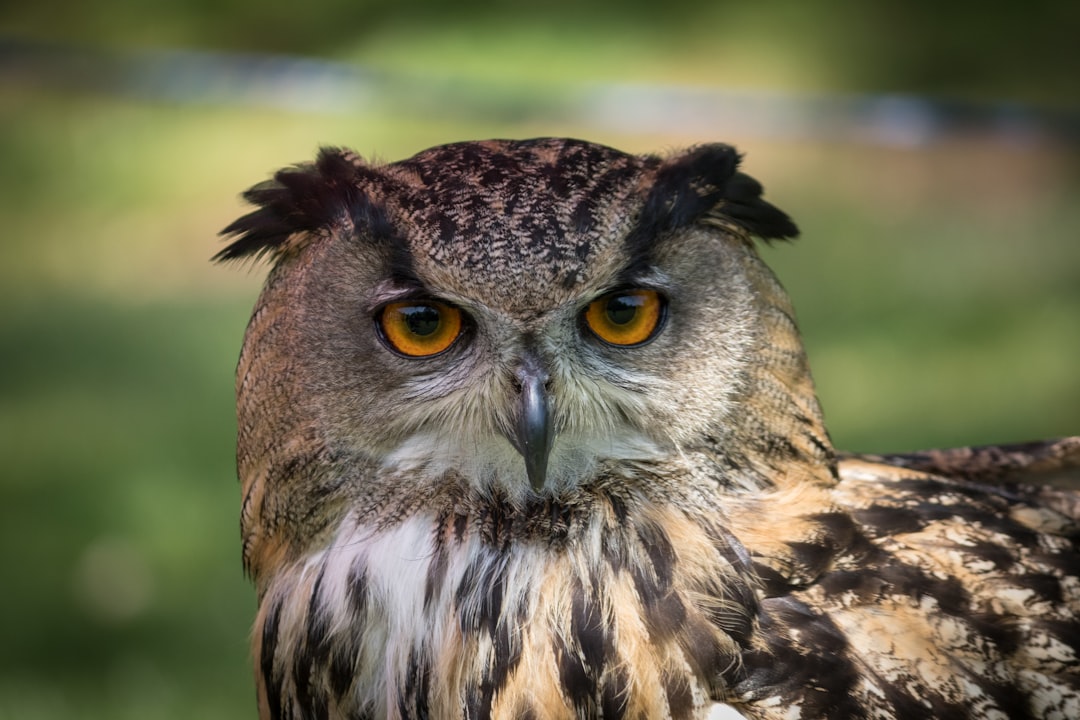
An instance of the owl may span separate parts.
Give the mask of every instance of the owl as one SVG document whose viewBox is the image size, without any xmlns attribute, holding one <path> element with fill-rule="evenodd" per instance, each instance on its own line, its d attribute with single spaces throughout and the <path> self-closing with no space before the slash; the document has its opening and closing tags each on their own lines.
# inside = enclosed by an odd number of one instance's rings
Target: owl
<svg viewBox="0 0 1080 720">
<path fill-rule="evenodd" d="M 559 719 L 568 718 L 1080 718 L 1080 496 L 1048 481 L 1080 475 L 1080 437 L 1034 444 L 876 457 L 839 454 L 830 443 L 789 298 L 755 250 L 755 242 L 794 238 L 798 229 L 739 168 L 740 156 L 726 144 L 703 145 L 672 156 L 633 155 L 581 140 L 471 141 L 433 148 L 401 162 L 374 164 L 345 149 L 323 149 L 314 162 L 285 169 L 245 194 L 255 209 L 222 231 L 232 240 L 218 259 L 269 258 L 273 264 L 248 326 L 238 367 L 238 442 L 243 560 L 259 596 L 252 645 L 261 718 Z"/>
</svg>

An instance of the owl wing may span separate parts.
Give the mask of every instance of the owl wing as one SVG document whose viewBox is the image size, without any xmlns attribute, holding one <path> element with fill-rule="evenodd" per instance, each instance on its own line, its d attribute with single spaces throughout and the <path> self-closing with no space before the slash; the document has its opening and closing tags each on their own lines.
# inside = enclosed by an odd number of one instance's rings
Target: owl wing
<svg viewBox="0 0 1080 720">
<path fill-rule="evenodd" d="M 1080 437 L 1068 437 L 1062 439 L 1005 445 L 994 445 L 925 451 L 905 454 L 873 455 L 852 455 L 847 457 L 886 464 L 931 474 L 962 479 L 978 483 L 1041 485 L 1065 488 L 1080 489 Z"/>
<path fill-rule="evenodd" d="M 786 557 L 762 559 L 764 583 L 759 645 L 744 655 L 744 680 L 739 687 L 738 709 L 751 718 L 1071 718 L 1080 717 L 1080 496 L 1074 488 L 1080 487 L 1080 437 L 1047 442 L 926 452 L 903 455 L 842 457 L 829 505 L 806 509 L 818 528 L 812 535 L 791 537 Z"/>
</svg>

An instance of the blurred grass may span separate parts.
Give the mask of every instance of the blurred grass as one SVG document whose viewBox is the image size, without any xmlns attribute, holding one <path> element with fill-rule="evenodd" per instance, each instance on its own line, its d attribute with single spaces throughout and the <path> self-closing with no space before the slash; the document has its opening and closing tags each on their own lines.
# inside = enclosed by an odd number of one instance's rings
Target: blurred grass
<svg viewBox="0 0 1080 720">
<path fill-rule="evenodd" d="M 233 468 L 232 372 L 246 319 L 264 270 L 210 266 L 218 230 L 243 211 L 236 194 L 282 165 L 310 158 L 319 144 L 344 144 L 391 161 L 437 143 L 489 136 L 578 135 L 633 151 L 661 150 L 697 141 L 730 140 L 747 153 L 745 169 L 765 182 L 770 198 L 798 219 L 805 236 L 796 243 L 762 250 L 794 296 L 835 443 L 845 449 L 880 451 L 1030 439 L 1080 432 L 1080 216 L 1075 149 L 1038 145 L 1012 148 L 982 137 L 906 150 L 730 137 L 719 127 L 713 137 L 599 135 L 581 127 L 529 123 L 381 115 L 319 116 L 249 109 L 165 105 L 24 90 L 0 91 L 0 210 L 5 230 L 0 277 L 0 451 L 5 461 L 0 522 L 0 558 L 10 577 L 0 601 L 0 718 L 233 718 L 255 716 L 246 640 L 255 600 L 239 569 L 238 490 Z M 407 66 L 409 51 L 372 47 L 365 52 Z M 542 62 L 528 50 L 525 65 Z"/>
<path fill-rule="evenodd" d="M 767 3 L 679 0 L 658 3 L 647 0 L 553 0 L 537 4 L 496 0 L 407 0 L 322 0 L 298 10 L 294 4 L 269 0 L 159 0 L 151 4 L 136 0 L 56 1 L 49 3 L 7 3 L 0 6 L 0 28 L 20 35 L 130 47 L 204 47 L 349 58 L 439 72 L 447 68 L 513 78 L 593 78 L 707 82 L 749 88 L 764 83 L 793 90 L 831 89 L 870 92 L 915 92 L 1056 104 L 1078 101 L 1080 89 L 1075 81 L 1080 52 L 1074 34 L 1080 20 L 1080 4 L 1052 0 L 989 4 L 975 0 L 880 0 L 874 4 L 852 0 L 777 0 Z"/>
<path fill-rule="evenodd" d="M 43 298 L 32 310 L 0 317 L 0 393 L 3 397 L 0 425 L 5 462 L 4 515 L 0 530 L 0 562 L 11 572 L 3 600 L 4 640 L 0 649 L 0 716 L 14 718 L 51 717 L 121 718 L 174 717 L 233 717 L 250 715 L 245 631 L 253 604 L 236 560 L 236 487 L 230 482 L 233 432 L 230 367 L 246 312 L 240 303 L 187 298 L 136 304 L 74 293 Z"/>
</svg>

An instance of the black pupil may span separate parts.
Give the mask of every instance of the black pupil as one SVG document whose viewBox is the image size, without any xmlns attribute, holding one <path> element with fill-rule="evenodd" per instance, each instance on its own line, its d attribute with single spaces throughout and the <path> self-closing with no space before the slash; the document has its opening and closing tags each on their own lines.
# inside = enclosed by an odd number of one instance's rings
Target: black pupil
<svg viewBox="0 0 1080 720">
<path fill-rule="evenodd" d="M 644 301 L 642 297 L 638 295 L 621 295 L 611 298 L 608 302 L 606 308 L 606 313 L 609 320 L 616 325 L 623 325 L 627 324 L 633 320 Z"/>
<path fill-rule="evenodd" d="M 404 308 L 400 311 L 404 317 L 404 321 L 410 332 L 414 335 L 423 337 L 433 334 L 438 330 L 440 323 L 440 314 L 437 308 L 430 306 L 414 306 Z"/>
</svg>

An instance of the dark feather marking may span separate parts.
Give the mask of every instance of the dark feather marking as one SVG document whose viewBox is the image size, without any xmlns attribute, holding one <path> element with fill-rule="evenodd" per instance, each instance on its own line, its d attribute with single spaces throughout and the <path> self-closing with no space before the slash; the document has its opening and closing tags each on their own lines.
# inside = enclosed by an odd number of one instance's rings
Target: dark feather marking
<svg viewBox="0 0 1080 720">
<path fill-rule="evenodd" d="M 883 505 L 874 505 L 867 508 L 854 511 L 854 518 L 867 529 L 873 537 L 885 537 L 898 534 L 916 532 L 924 528 L 927 523 L 926 519 L 914 510 L 909 508 Z"/>
<path fill-rule="evenodd" d="M 715 144 L 701 146 L 667 162 L 657 172 L 655 182 L 645 202 L 639 224 L 649 238 L 693 223 L 722 199 L 727 185 L 734 175 L 739 162 L 738 154 L 730 146 Z"/>
<path fill-rule="evenodd" d="M 601 716 L 606 720 L 618 720 L 625 717 L 630 690 L 628 673 L 623 665 L 614 665 L 604 677 L 600 691 L 600 704 Z"/>
<path fill-rule="evenodd" d="M 642 603 L 646 622 L 652 636 L 657 640 L 669 637 L 681 631 L 687 619 L 687 611 L 682 599 L 675 593 L 668 591 L 662 595 L 644 597 Z"/>
<path fill-rule="evenodd" d="M 607 197 L 612 191 L 632 179 L 636 173 L 636 169 L 630 165 L 609 168 L 605 173 L 595 180 L 592 190 L 580 200 L 571 214 L 571 225 L 576 232 L 583 234 L 590 232 L 595 226 L 597 210 L 596 203 L 597 198 Z M 585 260 L 578 251 L 580 259 Z"/>
<path fill-rule="evenodd" d="M 752 438 L 750 445 L 763 454 L 763 455 L 773 467 L 780 467 L 785 465 L 791 460 L 801 457 L 802 453 L 786 435 L 770 432 L 764 432 Z"/>
<path fill-rule="evenodd" d="M 435 534 L 433 556 L 428 568 L 425 579 L 424 600 L 424 608 L 428 609 L 435 598 L 441 591 L 446 576 L 448 557 L 444 543 L 444 538 L 441 532 Z M 441 529 L 446 523 L 446 518 L 442 517 L 436 525 Z"/>
<path fill-rule="evenodd" d="M 453 529 L 455 539 L 460 543 L 463 539 L 468 526 L 468 515 L 464 514 L 455 514 Z"/>
<path fill-rule="evenodd" d="M 991 562 L 996 570 L 1001 571 L 1007 570 L 1015 564 L 1014 554 L 1007 547 L 994 543 L 980 540 L 971 542 L 971 544 L 963 547 L 964 552 L 979 559 Z"/>
<path fill-rule="evenodd" d="M 610 639 L 604 625 L 604 618 L 598 603 L 590 596 L 586 596 L 585 589 L 579 586 L 574 590 L 570 605 L 570 630 L 581 649 L 581 655 L 585 664 L 594 670 L 597 675 L 603 669 L 605 656 L 609 649 Z"/>
<path fill-rule="evenodd" d="M 817 578 L 830 567 L 837 554 L 837 549 L 827 542 L 812 542 L 792 541 L 786 543 L 795 566 L 788 578 L 788 582 L 797 585 L 805 585 Z"/>
<path fill-rule="evenodd" d="M 505 586 L 505 558 L 494 560 L 482 553 L 466 567 L 455 593 L 455 603 L 458 608 L 460 627 L 466 635 L 479 631 L 491 637 L 492 654 L 478 682 L 471 682 L 464 688 L 468 717 L 489 718 L 495 694 L 501 689 L 521 658 L 521 630 L 528 610 L 524 603 L 519 606 L 515 617 L 507 617 L 503 609 Z"/>
<path fill-rule="evenodd" d="M 927 498 L 919 507 L 920 512 L 924 512 L 935 519 L 952 516 L 968 520 L 981 522 L 984 526 L 1010 534 L 1018 533 L 1022 536 L 1018 539 L 1026 546 L 1038 547 L 1038 533 L 1010 518 L 1007 512 L 1012 505 L 1027 503 L 1031 499 L 1009 491 L 1007 487 L 990 486 L 962 481 L 949 481 L 933 478 L 905 478 L 888 483 L 913 497 Z M 942 502 L 951 496 L 960 496 L 974 502 Z"/>
<path fill-rule="evenodd" d="M 340 698 L 345 696 L 357 675 L 356 658 L 359 652 L 353 645 L 355 639 L 343 640 L 336 644 L 331 655 L 329 666 L 329 679 L 332 691 L 335 697 Z"/>
<path fill-rule="evenodd" d="M 672 720 L 679 720 L 692 717 L 693 709 L 693 694 L 687 677 L 682 673 L 678 673 L 666 670 L 661 679 L 661 683 L 666 695 L 669 709 Z"/>
<path fill-rule="evenodd" d="M 517 666 L 521 659 L 522 647 L 522 629 L 526 624 L 529 612 L 528 602 L 520 602 L 513 617 L 507 617 L 508 613 L 502 612 L 494 628 L 492 641 L 495 657 L 484 676 L 484 682 L 489 684 L 496 693 L 505 683 L 507 679 Z"/>
<path fill-rule="evenodd" d="M 888 582 L 879 577 L 871 571 L 854 570 L 856 571 L 838 570 L 824 575 L 819 581 L 817 585 L 827 596 L 837 596 L 852 592 L 858 600 L 863 603 L 873 602 L 880 598 L 889 586 Z"/>
<path fill-rule="evenodd" d="M 724 202 L 719 209 L 720 214 L 729 217 L 752 234 L 765 240 L 790 239 L 798 236 L 799 230 L 786 214 L 762 198 L 763 188 L 759 182 L 751 177 L 737 172 L 726 185 L 724 193 Z"/>
<path fill-rule="evenodd" d="M 652 522 L 643 522 L 637 526 L 637 538 L 648 555 L 651 562 L 657 589 L 665 590 L 671 586 L 676 558 L 674 549 L 666 533 L 661 527 Z"/>
<path fill-rule="evenodd" d="M 282 674 L 276 671 L 274 659 L 277 644 L 282 605 L 280 599 L 273 599 L 267 612 L 266 618 L 263 624 L 259 663 L 264 684 L 266 688 L 268 706 L 272 720 L 279 720 L 282 716 Z"/>
<path fill-rule="evenodd" d="M 1033 552 L 1030 557 L 1034 563 L 1042 564 L 1054 569 L 1067 576 L 1080 576 L 1080 547 L 1074 547 L 1073 551 L 1061 552 Z"/>
<path fill-rule="evenodd" d="M 924 716 L 932 717 L 936 720 L 973 720 L 972 708 L 964 700 L 952 701 L 930 688 L 924 686 L 920 693 L 922 700 L 929 705 L 931 711 L 927 716 L 924 709 Z M 984 717 L 979 714 L 979 718 Z"/>
<path fill-rule="evenodd" d="M 711 578 L 700 585 L 699 591 L 709 598 L 722 598 L 734 596 L 734 604 L 739 610 L 733 610 L 726 603 L 718 606 L 710 602 L 698 609 L 711 624 L 720 629 L 739 645 L 749 645 L 756 630 L 754 623 L 758 602 L 754 587 L 742 580 L 734 581 L 729 578 Z"/>
<path fill-rule="evenodd" d="M 1040 546 L 1039 533 L 1021 524 L 994 508 L 982 507 L 972 504 L 950 504 L 924 503 L 919 506 L 919 512 L 932 519 L 956 518 L 972 524 L 977 524 L 987 530 L 1007 536 L 1017 545 L 1028 548 L 1036 548 Z"/>
<path fill-rule="evenodd" d="M 624 541 L 624 537 L 618 529 L 610 526 L 604 526 L 602 536 L 602 544 L 603 554 L 605 559 L 615 576 L 619 575 L 627 564 L 626 549 Z"/>
<path fill-rule="evenodd" d="M 609 494 L 607 498 L 617 524 L 620 527 L 625 526 L 628 516 L 628 510 L 624 498 Z"/>
<path fill-rule="evenodd" d="M 400 287 L 413 289 L 418 293 L 430 293 L 427 285 L 420 279 L 415 267 L 414 260 L 411 254 L 406 241 L 396 239 L 382 244 L 388 252 L 385 272 L 394 283 Z"/>
<path fill-rule="evenodd" d="M 736 678 L 731 674 L 740 672 L 738 661 L 739 652 L 731 644 L 724 642 L 724 637 L 712 626 L 698 617 L 688 617 L 676 636 L 677 640 L 691 666 L 696 669 L 696 674 L 708 681 L 710 693 L 715 696 L 734 683 Z"/>
<path fill-rule="evenodd" d="M 385 210 L 362 191 L 359 184 L 361 180 L 383 181 L 383 177 L 375 170 L 357 166 L 339 150 L 323 147 L 314 164 L 301 165 L 277 171 L 272 181 L 261 183 L 244 193 L 244 198 L 258 209 L 234 221 L 220 233 L 224 236 L 237 236 L 236 240 L 213 257 L 216 261 L 281 254 L 288 238 L 295 234 L 348 225 L 363 230 L 373 238 L 384 239 L 393 235 Z"/>
<path fill-rule="evenodd" d="M 590 679 L 584 662 L 575 648 L 568 644 L 568 639 L 555 634 L 554 642 L 561 686 L 567 697 L 575 706 L 580 707 L 586 704 L 591 696 L 594 685 Z"/>
<path fill-rule="evenodd" d="M 515 710 L 513 717 L 519 720 L 539 720 L 539 715 L 538 715 L 535 707 L 531 705 L 519 705 Z"/>
<path fill-rule="evenodd" d="M 764 597 L 769 598 L 783 596 L 787 594 L 791 591 L 792 586 L 788 578 L 772 567 L 758 561 L 753 562 L 753 569 L 759 581 Z"/>
<path fill-rule="evenodd" d="M 829 538 L 836 548 L 849 548 L 863 539 L 863 533 L 848 512 L 821 512 L 805 516 L 807 520 L 820 526 L 825 536 Z"/>
<path fill-rule="evenodd" d="M 1034 626 L 1043 628 L 1054 638 L 1076 651 L 1080 651 L 1080 620 L 1074 619 L 1039 618 L 1033 621 Z M 1080 669 L 1073 666 L 1073 687 L 1080 687 Z"/>
<path fill-rule="evenodd" d="M 711 210 L 728 218 L 752 234 L 767 240 L 792 238 L 798 235 L 798 230 L 787 215 L 761 198 L 762 188 L 758 182 L 736 171 L 740 157 L 733 148 L 721 143 L 700 146 L 661 164 L 637 221 L 625 240 L 626 256 L 632 260 L 622 274 L 632 278 L 642 273 L 650 264 L 650 249 L 658 236 L 697 222 Z"/>
<path fill-rule="evenodd" d="M 1005 619 L 989 613 L 971 613 L 970 608 L 970 596 L 956 577 L 941 579 L 928 575 L 917 568 L 899 563 L 888 563 L 875 570 L 851 571 L 836 571 L 823 576 L 818 586 L 828 595 L 834 596 L 850 592 L 862 603 L 873 603 L 885 595 L 893 592 L 908 596 L 917 601 L 924 597 L 935 598 L 942 613 L 963 620 L 979 633 L 991 641 L 1005 654 L 1013 652 L 1020 642 L 1015 627 Z"/>
<path fill-rule="evenodd" d="M 1028 697 L 1020 692 L 1018 688 L 1013 685 L 992 682 L 976 672 L 969 671 L 964 674 L 992 698 L 996 707 L 1002 711 L 1009 720 L 1039 720 L 1032 712 Z"/>
<path fill-rule="evenodd" d="M 398 694 L 397 703 L 399 717 L 403 720 L 429 720 L 430 714 L 428 703 L 430 692 L 430 680 L 431 668 L 428 660 L 414 649 L 410 651 L 404 683 Z"/>
<path fill-rule="evenodd" d="M 752 649 L 744 652 L 742 676 L 733 686 L 737 693 L 751 700 L 762 700 L 779 692 L 783 703 L 801 702 L 804 716 L 819 718 L 865 718 L 868 710 L 860 706 L 853 691 L 859 680 L 859 674 L 849 655 L 847 638 L 826 615 L 819 614 L 803 602 L 788 596 L 763 600 L 760 624 L 762 637 L 767 643 L 767 649 Z"/>
<path fill-rule="evenodd" d="M 802 646 L 830 656 L 839 656 L 847 651 L 848 641 L 845 634 L 837 628 L 827 616 L 820 613 L 805 603 L 793 597 L 772 599 L 762 605 L 766 613 L 776 619 L 780 627 L 784 627 L 797 629 L 804 634 Z"/>
<path fill-rule="evenodd" d="M 843 558 L 853 560 L 867 565 L 889 561 L 890 554 L 877 545 L 864 533 L 860 531 L 853 538 L 843 554 Z"/>
<path fill-rule="evenodd" d="M 659 638 L 668 637 L 678 631 L 687 616 L 686 609 L 681 600 L 671 589 L 676 558 L 674 550 L 664 530 L 654 523 L 644 522 L 637 527 L 638 540 L 649 557 L 651 568 L 630 562 L 627 567 L 637 591 L 650 632 Z"/>
<path fill-rule="evenodd" d="M 958 519 L 971 524 L 975 524 L 989 531 L 1006 535 L 1017 545 L 1034 550 L 1040 548 L 1040 536 L 1038 532 L 1022 524 L 1009 516 L 1009 506 L 1023 501 L 1006 489 L 974 484 L 960 481 L 956 482 L 933 478 L 905 478 L 887 483 L 914 498 L 924 498 L 911 508 L 927 522 L 939 520 Z"/>
<path fill-rule="evenodd" d="M 514 531 L 514 511 L 506 502 L 491 502 L 486 505 L 480 514 L 480 529 L 481 536 L 488 545 L 495 547 L 506 548 L 512 539 Z"/>
<path fill-rule="evenodd" d="M 580 582 L 575 582 L 571 590 L 571 608 L 569 633 L 556 635 L 553 641 L 562 688 L 568 700 L 577 710 L 579 716 L 588 717 L 598 716 L 620 718 L 624 716 L 628 694 L 628 677 L 617 661 L 612 632 L 604 621 L 602 610 L 597 597 Z"/>
<path fill-rule="evenodd" d="M 571 632 L 580 649 L 584 663 L 598 675 L 611 651 L 611 638 L 604 623 L 601 609 L 596 599 L 578 584 L 572 593 L 571 614 Z"/>
<path fill-rule="evenodd" d="M 931 717 L 928 706 L 921 699 L 917 697 L 905 686 L 888 681 L 873 673 L 878 679 L 878 685 L 884 694 L 887 704 L 897 718 L 924 718 Z"/>
<path fill-rule="evenodd" d="M 547 517 L 548 523 L 546 527 L 541 527 L 541 536 L 545 536 L 550 544 L 555 545 L 562 543 L 567 538 L 574 519 L 574 514 L 571 508 L 564 504 L 553 500 L 545 501 L 546 510 L 542 516 L 527 510 L 526 515 L 530 517 Z"/>
<path fill-rule="evenodd" d="M 937 478 L 915 477 L 903 478 L 887 482 L 890 485 L 896 487 L 904 493 L 908 493 L 916 497 L 932 497 L 947 494 L 951 492 L 961 492 L 965 489 L 972 491 L 976 490 L 967 486 Z M 985 496 L 985 492 L 980 490 L 976 492 L 980 496 Z"/>
<path fill-rule="evenodd" d="M 835 454 L 831 446 L 813 432 L 808 429 L 803 431 L 803 437 L 818 450 L 818 455 L 831 461 L 835 461 Z M 809 423 L 809 418 L 803 418 L 804 422 Z M 834 467 L 834 473 L 836 472 Z"/>
<path fill-rule="evenodd" d="M 1009 655 L 1015 652 L 1020 646 L 1021 638 L 1016 619 L 987 612 L 970 614 L 962 619 L 970 625 L 980 635 L 991 641 L 1003 655 Z"/>
<path fill-rule="evenodd" d="M 308 604 L 305 632 L 300 646 L 293 659 L 293 677 L 297 702 L 302 707 L 312 711 L 314 720 L 325 720 L 328 715 L 327 703 L 323 692 L 318 687 L 312 688 L 312 676 L 324 666 L 329 655 L 331 647 L 329 639 L 330 624 L 326 613 L 320 612 L 322 583 L 325 575 L 325 565 L 323 565 L 313 585 Z"/>
<path fill-rule="evenodd" d="M 359 562 L 350 568 L 347 586 L 347 596 L 355 618 L 362 619 L 367 610 L 368 595 L 366 567 Z"/>
<path fill-rule="evenodd" d="M 503 562 L 493 559 L 485 553 L 480 553 L 467 567 L 455 592 L 455 603 L 459 610 L 460 625 L 463 632 L 469 633 L 482 628 L 493 634 L 502 607 L 504 576 Z"/>
<path fill-rule="evenodd" d="M 869 542 L 848 513 L 827 512 L 808 515 L 803 519 L 817 526 L 817 530 L 809 534 L 810 540 L 802 541 L 792 541 L 785 543 L 790 551 L 789 557 L 793 565 L 783 578 L 787 585 L 795 587 L 808 585 L 830 569 L 840 556 L 853 553 L 862 557 L 869 553 Z"/>
<path fill-rule="evenodd" d="M 1064 598 L 1061 581 L 1053 575 L 1045 573 L 1028 573 L 1009 577 L 1009 581 L 1022 588 L 1033 590 L 1039 598 L 1055 604 L 1063 602 Z"/>
<path fill-rule="evenodd" d="M 929 575 L 916 567 L 900 563 L 895 563 L 879 568 L 877 572 L 880 577 L 889 584 L 894 591 L 908 596 L 915 600 L 920 600 L 924 597 L 930 597 L 936 600 L 941 611 L 950 616 L 962 616 L 969 610 L 970 596 L 957 578 L 951 577 L 940 579 Z"/>
<path fill-rule="evenodd" d="M 737 643 L 741 645 L 749 642 L 750 636 L 755 630 L 753 619 L 758 609 L 757 585 L 751 579 L 755 570 L 752 559 L 740 541 L 723 528 L 709 522 L 703 522 L 702 526 L 713 547 L 737 572 L 727 577 L 712 576 L 699 581 L 700 587 L 694 588 L 708 598 L 731 598 L 742 612 L 736 612 L 710 603 L 698 608 L 711 623 L 725 632 Z"/>
<path fill-rule="evenodd" d="M 365 617 L 367 610 L 368 594 L 366 570 L 362 564 L 358 563 L 349 569 L 346 591 L 348 605 L 355 620 L 351 625 L 352 631 L 349 635 L 338 638 L 332 649 L 329 660 L 329 678 L 335 697 L 342 697 L 351 686 L 359 670 L 358 665 L 360 652 L 359 648 L 363 638 L 362 628 L 366 626 L 367 621 Z"/>
</svg>

